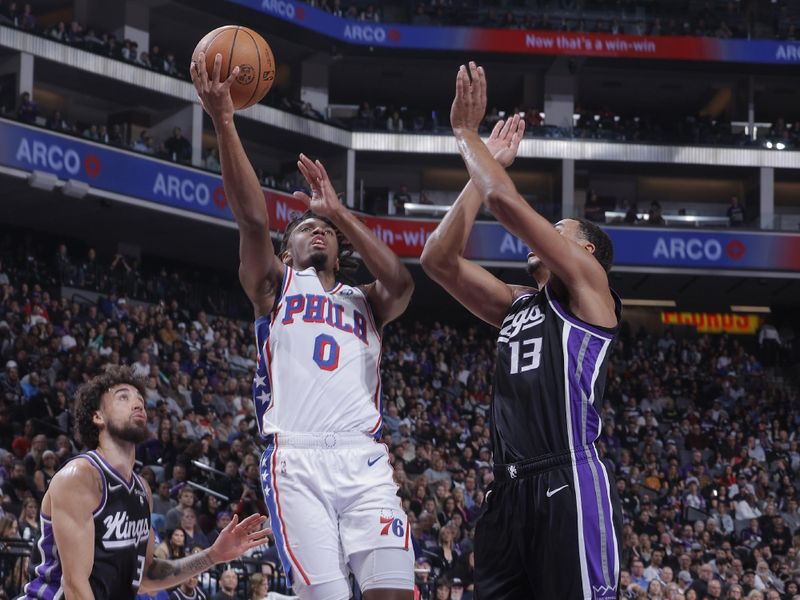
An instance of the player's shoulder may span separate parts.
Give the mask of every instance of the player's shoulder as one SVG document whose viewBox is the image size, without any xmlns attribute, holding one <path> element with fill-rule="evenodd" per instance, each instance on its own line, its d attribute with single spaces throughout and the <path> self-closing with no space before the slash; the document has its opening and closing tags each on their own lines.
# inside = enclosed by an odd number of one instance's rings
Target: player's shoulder
<svg viewBox="0 0 800 600">
<path fill-rule="evenodd" d="M 79 455 L 68 462 L 56 473 L 50 483 L 49 491 L 56 493 L 62 490 L 71 494 L 76 491 L 85 492 L 92 491 L 101 495 L 103 488 L 103 476 L 100 471 L 88 456 Z"/>
<path fill-rule="evenodd" d="M 536 296 L 539 290 L 537 288 L 528 286 L 516 285 L 511 284 L 509 287 L 511 291 L 512 297 L 512 305 L 523 298 L 527 298 L 531 297 Z"/>
</svg>

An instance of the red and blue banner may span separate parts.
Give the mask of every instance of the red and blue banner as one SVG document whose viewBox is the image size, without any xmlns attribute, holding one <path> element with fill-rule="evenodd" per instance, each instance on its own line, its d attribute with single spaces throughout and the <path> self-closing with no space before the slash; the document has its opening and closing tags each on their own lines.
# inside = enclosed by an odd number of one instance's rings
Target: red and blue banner
<svg viewBox="0 0 800 600">
<path fill-rule="evenodd" d="M 220 176 L 120 149 L 0 119 L 0 165 L 27 171 L 41 171 L 53 174 L 63 180 L 73 179 L 87 183 L 92 188 L 135 198 L 156 207 L 185 210 L 188 217 L 199 215 L 233 222 Z M 707 231 L 637 227 L 607 227 L 615 247 L 615 263 L 620 266 L 772 271 L 800 271 L 800 234 L 731 230 Z M 359 216 L 399 257 L 415 259 L 420 256 L 426 240 L 438 224 L 437 220 L 365 215 Z M 529 248 L 496 222 L 477 222 L 465 248 L 465 257 L 484 263 L 525 263 Z M 281 232 L 290 220 L 305 210 L 303 204 L 286 193 L 265 190 L 264 195 L 272 228 Z"/>
<path fill-rule="evenodd" d="M 468 27 L 422 26 L 378 23 L 345 19 L 295 0 L 230 0 L 236 3 L 345 43 L 364 46 L 413 50 L 420 50 L 604 57 L 800 65 L 800 42 L 767 40 L 723 39 L 680 36 L 644 36 Z"/>
</svg>

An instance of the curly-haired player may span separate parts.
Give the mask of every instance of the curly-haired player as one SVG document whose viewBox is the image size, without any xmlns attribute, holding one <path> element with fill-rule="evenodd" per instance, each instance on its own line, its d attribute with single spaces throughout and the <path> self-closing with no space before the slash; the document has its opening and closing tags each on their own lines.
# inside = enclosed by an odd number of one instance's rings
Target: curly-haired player
<svg viewBox="0 0 800 600">
<path fill-rule="evenodd" d="M 77 392 L 76 421 L 81 440 L 89 450 L 71 460 L 53 478 L 41 504 L 41 537 L 39 543 L 42 559 L 31 582 L 27 584 L 21 599 L 118 600 L 133 599 L 137 594 L 172 587 L 220 562 L 232 560 L 248 549 L 264 543 L 269 530 L 260 529 L 266 517 L 254 515 L 238 523 L 236 516 L 210 549 L 178 560 L 161 560 L 153 557 L 154 538 L 150 526 L 152 500 L 149 486 L 133 472 L 136 445 L 149 436 L 143 399 L 144 385 L 127 367 L 115 367 L 82 385 Z"/>
<path fill-rule="evenodd" d="M 201 55 L 190 73 L 201 101 L 213 120 L 218 140 L 224 187 L 240 231 L 240 281 L 254 307 L 256 339 L 259 355 L 253 390 L 259 427 L 268 444 L 261 465 L 264 488 L 280 557 L 290 582 L 302 600 L 344 600 L 349 598 L 348 569 L 355 575 L 366 600 L 411 600 L 413 593 L 413 559 L 406 516 L 397 497 L 386 448 L 375 440 L 381 433 L 380 382 L 381 328 L 404 312 L 414 287 L 410 274 L 390 249 L 341 204 L 322 164 L 301 154 L 298 166 L 313 194 L 294 193 L 311 210 L 289 226 L 277 257 L 272 244 L 263 192 L 234 127 L 230 87 L 238 68 L 222 83 L 219 76 L 221 56 L 217 55 L 211 79 L 205 69 L 205 57 Z M 348 266 L 350 243 L 377 281 L 357 287 L 342 284 L 340 275 Z"/>
</svg>

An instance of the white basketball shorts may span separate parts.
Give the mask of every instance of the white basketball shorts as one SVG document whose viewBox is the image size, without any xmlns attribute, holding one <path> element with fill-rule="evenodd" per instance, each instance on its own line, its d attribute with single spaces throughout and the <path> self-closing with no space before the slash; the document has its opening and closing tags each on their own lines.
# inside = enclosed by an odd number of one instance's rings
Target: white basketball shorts
<svg viewBox="0 0 800 600">
<path fill-rule="evenodd" d="M 265 496 L 277 547 L 288 581 L 293 585 L 312 586 L 348 577 L 347 562 L 354 553 L 381 548 L 397 548 L 413 553 L 407 519 L 400 502 L 386 446 L 361 433 L 280 433 L 274 435 L 261 460 L 261 473 Z M 413 560 L 409 560 L 409 569 L 413 569 Z"/>
</svg>

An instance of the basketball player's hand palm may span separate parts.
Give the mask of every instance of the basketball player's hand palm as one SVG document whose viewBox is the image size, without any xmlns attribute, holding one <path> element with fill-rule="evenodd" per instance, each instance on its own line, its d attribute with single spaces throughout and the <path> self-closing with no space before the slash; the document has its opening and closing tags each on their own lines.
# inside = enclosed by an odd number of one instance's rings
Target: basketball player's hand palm
<svg viewBox="0 0 800 600">
<path fill-rule="evenodd" d="M 221 71 L 222 55 L 218 53 L 215 57 L 213 69 L 210 79 L 207 71 L 205 53 L 199 53 L 197 62 L 192 62 L 190 69 L 190 75 L 204 110 L 211 116 L 212 120 L 232 118 L 234 107 L 230 92 L 230 88 L 239 72 L 239 66 L 234 67 L 225 81 L 220 81 Z"/>
<path fill-rule="evenodd" d="M 301 153 L 297 164 L 300 171 L 311 189 L 312 196 L 300 191 L 294 192 L 293 196 L 301 201 L 312 211 L 317 215 L 328 218 L 332 218 L 344 208 L 337 194 L 323 165 L 319 160 L 314 161 Z"/>
<path fill-rule="evenodd" d="M 517 113 L 511 119 L 501 120 L 497 122 L 486 144 L 493 156 L 503 167 L 507 168 L 512 165 L 517 155 L 519 145 L 524 133 L 525 126 L 525 122 Z"/>
<path fill-rule="evenodd" d="M 456 134 L 463 130 L 477 132 L 485 114 L 487 98 L 486 89 L 486 76 L 482 67 L 477 66 L 475 62 L 470 62 L 468 68 L 461 64 L 456 79 L 456 93 L 451 109 L 451 126 Z"/>
<path fill-rule="evenodd" d="M 267 517 L 258 514 L 249 516 L 240 523 L 236 514 L 229 524 L 220 533 L 217 539 L 211 547 L 211 556 L 215 563 L 232 561 L 248 550 L 266 543 L 268 538 L 271 534 L 271 530 L 261 528 Z"/>
</svg>

